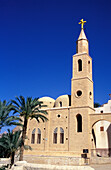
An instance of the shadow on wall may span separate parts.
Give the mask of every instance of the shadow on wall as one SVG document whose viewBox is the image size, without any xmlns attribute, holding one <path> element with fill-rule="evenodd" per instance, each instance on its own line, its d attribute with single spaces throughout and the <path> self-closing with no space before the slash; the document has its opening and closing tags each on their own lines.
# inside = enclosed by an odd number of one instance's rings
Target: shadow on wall
<svg viewBox="0 0 111 170">
<path fill-rule="evenodd" d="M 93 127 L 92 129 L 92 134 L 94 142 L 95 147 L 96 149 L 96 138 L 95 133 Z"/>
<path fill-rule="evenodd" d="M 108 142 L 109 153 L 109 157 L 111 157 L 111 124 L 110 124 L 107 130 Z"/>
</svg>

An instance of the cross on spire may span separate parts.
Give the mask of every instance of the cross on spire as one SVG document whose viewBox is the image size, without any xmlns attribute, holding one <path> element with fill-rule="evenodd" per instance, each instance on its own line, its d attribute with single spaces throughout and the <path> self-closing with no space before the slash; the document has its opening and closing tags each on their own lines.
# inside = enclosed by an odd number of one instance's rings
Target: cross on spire
<svg viewBox="0 0 111 170">
<path fill-rule="evenodd" d="M 84 22 L 85 23 L 87 22 L 82 20 L 84 19 L 79 20 L 82 21 L 78 23 L 81 24 L 81 29 L 83 29 Z"/>
</svg>

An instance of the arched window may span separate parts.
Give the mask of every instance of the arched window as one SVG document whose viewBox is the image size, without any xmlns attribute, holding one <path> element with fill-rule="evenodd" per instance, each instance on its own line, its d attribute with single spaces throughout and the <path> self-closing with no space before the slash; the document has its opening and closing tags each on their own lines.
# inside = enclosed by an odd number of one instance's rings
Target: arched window
<svg viewBox="0 0 111 170">
<path fill-rule="evenodd" d="M 82 60 L 80 58 L 78 61 L 78 71 L 82 71 Z"/>
<path fill-rule="evenodd" d="M 32 134 L 31 140 L 31 144 L 34 144 L 35 142 L 35 130 L 37 129 L 33 129 Z"/>
<path fill-rule="evenodd" d="M 62 102 L 60 100 L 60 107 L 62 107 Z"/>
<path fill-rule="evenodd" d="M 77 132 L 82 132 L 82 117 L 79 113 L 76 117 L 77 119 Z"/>
<path fill-rule="evenodd" d="M 60 143 L 63 144 L 64 142 L 64 132 L 63 128 L 60 127 Z"/>
<path fill-rule="evenodd" d="M 40 144 L 41 142 L 41 131 L 38 127 L 37 138 L 37 144 Z"/>
<path fill-rule="evenodd" d="M 57 126 L 54 130 L 53 137 L 53 143 L 56 144 L 57 144 L 57 133 L 58 129 Z"/>
</svg>

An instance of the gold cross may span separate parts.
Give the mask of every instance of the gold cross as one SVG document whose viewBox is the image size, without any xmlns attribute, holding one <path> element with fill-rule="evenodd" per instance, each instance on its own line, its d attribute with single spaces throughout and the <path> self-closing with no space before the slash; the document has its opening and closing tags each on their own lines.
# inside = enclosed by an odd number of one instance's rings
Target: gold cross
<svg viewBox="0 0 111 170">
<path fill-rule="evenodd" d="M 87 22 L 82 20 L 84 19 L 79 20 L 82 21 L 78 23 L 81 24 L 81 29 L 83 29 L 84 22 L 85 23 Z"/>
</svg>

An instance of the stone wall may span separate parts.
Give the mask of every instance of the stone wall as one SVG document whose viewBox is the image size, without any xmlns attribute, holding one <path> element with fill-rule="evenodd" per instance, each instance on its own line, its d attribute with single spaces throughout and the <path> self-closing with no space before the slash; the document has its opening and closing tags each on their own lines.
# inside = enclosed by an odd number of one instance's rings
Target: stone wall
<svg viewBox="0 0 111 170">
<path fill-rule="evenodd" d="M 89 159 L 86 159 L 78 157 L 67 157 L 63 156 L 65 157 L 61 156 L 40 156 L 34 155 L 36 156 L 32 155 L 28 155 L 30 156 L 25 155 L 24 158 L 24 160 L 28 162 L 29 163 L 45 164 L 56 165 L 68 165 L 72 166 L 77 165 L 75 166 L 80 165 L 84 165 L 89 164 Z"/>
</svg>

